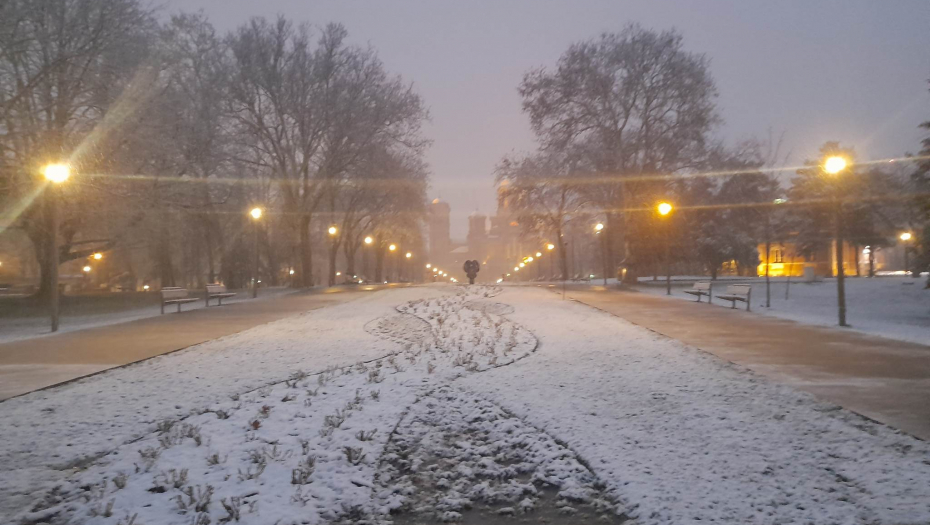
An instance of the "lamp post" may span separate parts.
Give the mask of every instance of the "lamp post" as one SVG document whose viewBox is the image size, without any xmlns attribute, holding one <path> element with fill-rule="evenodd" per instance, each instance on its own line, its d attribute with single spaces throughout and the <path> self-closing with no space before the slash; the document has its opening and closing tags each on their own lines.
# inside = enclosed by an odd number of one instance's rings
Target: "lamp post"
<svg viewBox="0 0 930 525">
<path fill-rule="evenodd" d="M 665 251 L 666 273 L 666 283 L 667 295 L 671 295 L 671 280 L 670 249 L 671 239 L 670 241 L 671 232 L 670 219 L 667 219 L 665 227 Z M 657 205 L 657 212 L 661 218 L 665 218 L 669 217 L 674 208 L 669 202 L 663 202 Z"/>
<path fill-rule="evenodd" d="M 843 204 L 838 179 L 834 184 L 834 202 L 835 254 L 837 285 L 838 319 L 838 324 L 843 327 L 848 326 L 846 322 L 845 279 L 844 265 L 842 216 Z M 845 158 L 838 156 L 829 156 L 825 161 L 822 168 L 825 173 L 831 176 L 838 177 L 847 167 L 847 162 Z"/>
<path fill-rule="evenodd" d="M 550 280 L 554 279 L 554 258 L 550 252 L 549 262 L 550 268 Z M 551 252 L 555 247 L 555 245 L 551 243 L 547 243 L 546 247 L 547 251 Z"/>
<path fill-rule="evenodd" d="M 258 280 L 259 254 L 259 221 L 263 215 L 263 210 L 259 207 L 253 207 L 249 213 L 253 222 L 253 249 L 252 274 L 252 298 L 257 298 Z"/>
<path fill-rule="evenodd" d="M 336 283 L 336 275 L 337 243 L 337 238 L 338 230 L 336 226 L 330 226 L 327 231 L 331 239 L 330 252 L 329 256 L 330 264 L 328 283 L 329 286 L 334 286 Z"/>
<path fill-rule="evenodd" d="M 607 284 L 607 269 L 606 246 L 605 242 L 606 236 L 600 234 L 600 243 L 603 274 L 603 283 L 605 287 Z M 595 232 L 595 235 L 599 235 L 604 229 L 604 223 L 597 223 L 594 228 Z"/>
<path fill-rule="evenodd" d="M 50 164 L 44 168 L 44 176 L 51 184 L 46 188 L 47 212 L 49 224 L 48 255 L 50 268 L 49 285 L 49 307 L 51 322 L 51 332 L 57 332 L 59 325 L 60 306 L 59 301 L 59 265 L 58 226 L 59 186 L 65 182 L 70 176 L 70 167 L 65 164 Z"/>
<path fill-rule="evenodd" d="M 406 252 L 405 257 L 406 261 L 403 268 L 404 278 L 408 280 L 408 281 L 412 280 L 411 264 L 412 254 L 411 252 Z"/>
<path fill-rule="evenodd" d="M 396 244 L 391 243 L 388 247 L 389 255 L 391 256 L 389 260 L 392 264 L 394 266 L 395 274 L 399 274 L 397 267 L 396 269 L 397 264 L 393 258 L 393 254 L 397 249 Z M 390 280 L 389 278 L 385 280 Z"/>
<path fill-rule="evenodd" d="M 912 238 L 912 234 L 909 232 L 904 232 L 899 235 L 900 240 L 905 244 L 903 245 L 904 251 L 904 268 L 905 276 L 907 275 L 909 268 L 909 262 L 908 258 L 909 252 L 909 242 Z M 912 272 L 912 277 L 916 277 L 916 272 Z"/>
</svg>

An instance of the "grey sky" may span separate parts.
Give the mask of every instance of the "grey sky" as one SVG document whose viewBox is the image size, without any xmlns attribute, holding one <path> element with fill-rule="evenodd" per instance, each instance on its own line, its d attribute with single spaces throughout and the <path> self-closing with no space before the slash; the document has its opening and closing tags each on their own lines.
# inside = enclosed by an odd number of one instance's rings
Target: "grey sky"
<svg viewBox="0 0 930 525">
<path fill-rule="evenodd" d="M 476 209 L 491 214 L 495 209 L 492 169 L 503 154 L 531 150 L 534 142 L 516 90 L 524 71 L 535 66 L 553 65 L 569 44 L 635 22 L 656 29 L 675 27 L 683 33 L 687 49 L 708 55 L 720 94 L 718 103 L 725 122 L 717 134 L 729 142 L 751 137 L 765 138 L 769 129 L 786 133 L 785 150 L 792 152 L 791 162 L 801 162 L 827 140 L 837 140 L 855 147 L 862 159 L 893 157 L 918 150 L 922 134 L 916 126 L 930 117 L 930 96 L 927 82 L 930 72 L 930 3 L 923 1 L 640 1 L 439 1 L 165 0 L 165 12 L 203 9 L 221 32 L 231 29 L 255 15 L 272 17 L 278 14 L 320 25 L 334 20 L 345 24 L 354 43 L 372 43 L 387 67 L 413 83 L 430 108 L 433 122 L 424 131 L 435 142 L 428 156 L 433 173 L 430 197 L 440 196 L 451 204 L 453 237 L 465 238 L 467 215 Z"/>
</svg>

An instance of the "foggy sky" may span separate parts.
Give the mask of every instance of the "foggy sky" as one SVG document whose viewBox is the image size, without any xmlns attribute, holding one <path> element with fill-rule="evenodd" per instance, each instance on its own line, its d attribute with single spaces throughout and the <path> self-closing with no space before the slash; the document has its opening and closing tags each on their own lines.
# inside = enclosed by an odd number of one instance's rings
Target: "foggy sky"
<svg viewBox="0 0 930 525">
<path fill-rule="evenodd" d="M 435 142 L 427 155 L 433 172 L 429 198 L 440 196 L 452 206 L 452 237 L 464 240 L 467 214 L 477 210 L 491 215 L 496 207 L 492 171 L 499 159 L 507 153 L 533 150 L 533 139 L 526 116 L 522 114 L 517 88 L 524 72 L 533 67 L 553 65 L 569 44 L 608 31 L 618 31 L 631 21 L 652 29 L 678 28 L 683 34 L 687 50 L 707 54 L 720 95 L 718 103 L 724 122 L 716 134 L 729 143 L 751 137 L 766 139 L 769 130 L 786 134 L 783 153 L 790 153 L 793 164 L 813 156 L 823 142 L 834 139 L 855 147 L 860 159 L 888 158 L 918 151 L 923 134 L 916 126 L 930 117 L 930 3 L 923 1 L 648 1 L 635 2 L 567 0 L 423 1 L 201 0 L 163 0 L 163 13 L 203 10 L 221 33 L 233 28 L 255 15 L 273 17 L 279 14 L 320 26 L 335 20 L 347 26 L 351 43 L 374 45 L 387 69 L 412 82 L 430 109 L 432 119 L 424 134 Z"/>
</svg>

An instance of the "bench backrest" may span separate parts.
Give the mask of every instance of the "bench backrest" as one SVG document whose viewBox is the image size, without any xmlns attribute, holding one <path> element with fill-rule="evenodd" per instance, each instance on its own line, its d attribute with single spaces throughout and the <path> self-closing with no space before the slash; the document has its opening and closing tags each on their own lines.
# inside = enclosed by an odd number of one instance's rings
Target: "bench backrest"
<svg viewBox="0 0 930 525">
<path fill-rule="evenodd" d="M 728 285 L 726 289 L 726 293 L 730 295 L 748 295 L 751 289 L 751 285 L 741 284 L 736 284 L 734 285 Z"/>
<path fill-rule="evenodd" d="M 695 282 L 693 286 L 693 289 L 699 291 L 709 291 L 711 288 L 711 283 L 709 282 Z"/>
<path fill-rule="evenodd" d="M 186 298 L 188 295 L 188 290 L 184 288 L 174 287 L 170 287 L 168 288 L 162 288 L 161 292 L 163 300 Z"/>
<path fill-rule="evenodd" d="M 206 289 L 208 294 L 222 293 L 226 293 L 226 288 L 224 284 L 207 284 Z"/>
</svg>

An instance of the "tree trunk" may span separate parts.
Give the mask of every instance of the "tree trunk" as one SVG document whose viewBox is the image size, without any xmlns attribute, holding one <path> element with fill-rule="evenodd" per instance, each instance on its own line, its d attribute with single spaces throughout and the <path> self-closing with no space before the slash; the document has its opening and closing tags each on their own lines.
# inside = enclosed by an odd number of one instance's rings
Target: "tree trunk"
<svg viewBox="0 0 930 525">
<path fill-rule="evenodd" d="M 357 276 L 356 267 L 356 258 L 357 252 L 360 246 L 359 242 L 346 242 L 344 246 L 344 254 L 346 258 L 346 270 L 347 276 Z"/>
<path fill-rule="evenodd" d="M 338 243 L 335 237 L 330 242 L 330 247 L 328 255 L 329 262 L 328 273 L 328 286 L 334 286 L 336 283 L 336 269 L 338 250 Z"/>
<path fill-rule="evenodd" d="M 376 259 L 375 270 L 375 281 L 379 283 L 384 282 L 383 275 L 384 265 L 385 249 L 380 238 L 376 238 L 375 243 L 375 255 Z"/>
<path fill-rule="evenodd" d="M 299 286 L 305 288 L 313 286 L 313 280 L 312 273 L 313 269 L 312 256 L 312 249 L 310 237 L 310 229 L 311 217 L 309 214 L 300 217 L 298 226 L 299 232 L 299 250 L 300 265 Z"/>
</svg>

